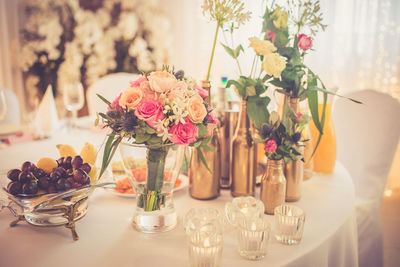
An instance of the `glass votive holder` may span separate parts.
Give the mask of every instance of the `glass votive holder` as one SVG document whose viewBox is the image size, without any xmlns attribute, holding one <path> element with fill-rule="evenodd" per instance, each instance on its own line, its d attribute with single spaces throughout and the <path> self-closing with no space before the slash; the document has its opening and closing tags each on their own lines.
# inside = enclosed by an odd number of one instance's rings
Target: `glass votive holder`
<svg viewBox="0 0 400 267">
<path fill-rule="evenodd" d="M 225 204 L 225 214 L 228 222 L 233 225 L 237 226 L 239 220 L 243 218 L 246 219 L 257 218 L 261 218 L 264 214 L 264 206 L 263 202 L 250 196 L 244 197 L 235 197 L 232 201 Z"/>
<path fill-rule="evenodd" d="M 195 267 L 212 267 L 220 266 L 221 262 L 223 243 L 223 223 L 222 218 L 218 210 L 210 208 L 192 208 L 185 216 L 183 222 L 188 241 L 189 257 L 190 266 Z"/>
<path fill-rule="evenodd" d="M 237 229 L 238 246 L 239 254 L 243 257 L 250 260 L 258 260 L 262 259 L 266 255 L 270 231 L 271 228 L 269 223 L 265 217 L 255 217 L 250 219 L 244 219 L 238 220 Z"/>
<path fill-rule="evenodd" d="M 275 236 L 278 242 L 289 245 L 298 244 L 302 238 L 305 219 L 305 215 L 304 211 L 300 208 L 292 205 L 281 205 L 276 207 L 274 211 L 275 221 Z"/>
</svg>

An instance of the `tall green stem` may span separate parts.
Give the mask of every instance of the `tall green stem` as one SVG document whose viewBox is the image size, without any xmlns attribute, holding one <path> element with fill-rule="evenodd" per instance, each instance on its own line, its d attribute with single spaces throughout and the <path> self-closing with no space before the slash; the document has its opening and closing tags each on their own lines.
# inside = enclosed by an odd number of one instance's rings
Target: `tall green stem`
<svg viewBox="0 0 400 267">
<path fill-rule="evenodd" d="M 221 23 L 219 22 L 217 22 L 217 27 L 215 33 L 213 44 L 211 55 L 209 63 L 208 70 L 206 78 L 207 81 L 209 81 L 211 69 L 212 64 L 215 51 L 216 43 L 220 26 L 221 26 Z"/>
</svg>

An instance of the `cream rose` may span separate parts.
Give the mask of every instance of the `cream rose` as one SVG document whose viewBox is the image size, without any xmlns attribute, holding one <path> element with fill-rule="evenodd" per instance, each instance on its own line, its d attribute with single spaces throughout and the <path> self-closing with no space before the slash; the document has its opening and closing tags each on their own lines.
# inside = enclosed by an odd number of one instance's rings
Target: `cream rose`
<svg viewBox="0 0 400 267">
<path fill-rule="evenodd" d="M 119 105 L 123 108 L 127 107 L 129 109 L 135 109 L 139 103 L 142 99 L 143 98 L 143 94 L 142 90 L 138 87 L 129 87 L 123 92 L 119 100 Z"/>
<path fill-rule="evenodd" d="M 203 122 L 204 119 L 207 114 L 207 111 L 205 106 L 201 97 L 197 95 L 195 95 L 189 99 L 187 107 L 188 115 L 189 120 L 193 123 L 197 124 Z"/>
<path fill-rule="evenodd" d="M 157 72 L 152 72 L 148 77 L 150 88 L 154 91 L 160 93 L 166 93 L 171 90 L 175 88 L 177 85 L 177 81 L 174 75 L 171 74 L 165 71 L 155 71 Z"/>
<path fill-rule="evenodd" d="M 170 100 L 174 100 L 175 98 L 179 98 L 183 100 L 184 99 L 186 98 L 187 94 L 188 87 L 186 83 L 182 81 L 178 81 L 175 88 L 170 91 L 168 95 L 168 97 Z"/>
<path fill-rule="evenodd" d="M 256 53 L 256 54 L 261 55 L 266 55 L 275 52 L 277 49 L 271 41 L 265 40 L 261 40 L 255 37 L 251 37 L 253 38 L 249 38 L 250 42 L 250 47 L 252 47 Z"/>
<path fill-rule="evenodd" d="M 262 64 L 263 68 L 267 74 L 272 76 L 276 78 L 280 77 L 283 70 L 285 69 L 286 65 L 286 59 L 278 54 L 279 53 L 273 53 L 265 55 L 264 60 Z"/>
</svg>

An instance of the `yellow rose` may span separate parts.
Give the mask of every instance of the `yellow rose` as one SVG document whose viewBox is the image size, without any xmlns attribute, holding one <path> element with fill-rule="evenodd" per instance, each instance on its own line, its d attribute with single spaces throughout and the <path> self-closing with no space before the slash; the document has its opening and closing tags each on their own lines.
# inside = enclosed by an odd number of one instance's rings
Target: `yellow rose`
<svg viewBox="0 0 400 267">
<path fill-rule="evenodd" d="M 195 124 L 200 123 L 202 122 L 207 114 L 207 111 L 203 102 L 203 100 L 200 96 L 196 95 L 189 99 L 187 108 L 188 114 L 187 118 L 188 117 L 191 122 Z"/>
<path fill-rule="evenodd" d="M 276 78 L 280 77 L 283 70 L 285 69 L 286 65 L 286 59 L 278 54 L 279 53 L 273 53 L 265 55 L 264 60 L 262 64 L 263 68 L 267 74 L 272 76 Z"/>
<path fill-rule="evenodd" d="M 249 38 L 250 42 L 250 47 L 252 47 L 256 53 L 256 54 L 261 55 L 266 55 L 275 52 L 277 49 L 272 42 L 271 42 L 267 40 L 261 40 L 255 37 L 251 37 L 253 38 Z"/>
<path fill-rule="evenodd" d="M 286 28 L 288 24 L 288 13 L 285 11 L 281 9 L 282 8 L 278 6 L 273 12 L 271 16 L 272 20 L 273 18 L 273 23 L 275 27 L 279 29 Z"/>
<path fill-rule="evenodd" d="M 135 109 L 143 97 L 143 93 L 140 87 L 129 87 L 129 88 L 125 90 L 122 94 L 120 99 L 119 100 L 119 105 L 124 108 L 127 107 L 129 108 L 127 109 Z"/>
</svg>

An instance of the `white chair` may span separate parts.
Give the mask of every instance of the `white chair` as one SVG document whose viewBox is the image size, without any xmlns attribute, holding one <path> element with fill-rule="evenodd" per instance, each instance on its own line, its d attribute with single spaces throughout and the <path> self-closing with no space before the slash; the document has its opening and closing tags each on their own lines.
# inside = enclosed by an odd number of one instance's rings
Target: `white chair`
<svg viewBox="0 0 400 267">
<path fill-rule="evenodd" d="M 337 100 L 334 107 L 333 116 L 337 139 L 337 158 L 347 169 L 351 175 L 355 185 L 357 221 L 358 226 L 359 266 L 383 266 L 383 246 L 380 212 L 385 185 L 400 135 L 400 103 L 388 95 L 371 90 L 362 90 L 346 96 L 362 101 L 364 104 L 357 104 L 342 98 Z"/>
<path fill-rule="evenodd" d="M 18 99 L 16 95 L 13 91 L 3 88 L 0 87 L 0 91 L 4 91 L 5 97 L 6 98 L 7 112 L 5 117 L 1 122 L 0 120 L 0 124 L 10 124 L 19 125 L 20 123 L 21 118 L 20 113 L 20 108 Z"/>
<path fill-rule="evenodd" d="M 88 88 L 87 93 L 87 98 L 89 113 L 92 116 L 96 114 L 96 112 L 104 112 L 106 109 L 106 104 L 95 94 L 99 94 L 111 102 L 124 90 L 129 87 L 129 82 L 138 78 L 139 76 L 138 74 L 124 73 L 114 73 L 105 76 L 95 82 Z"/>
</svg>

